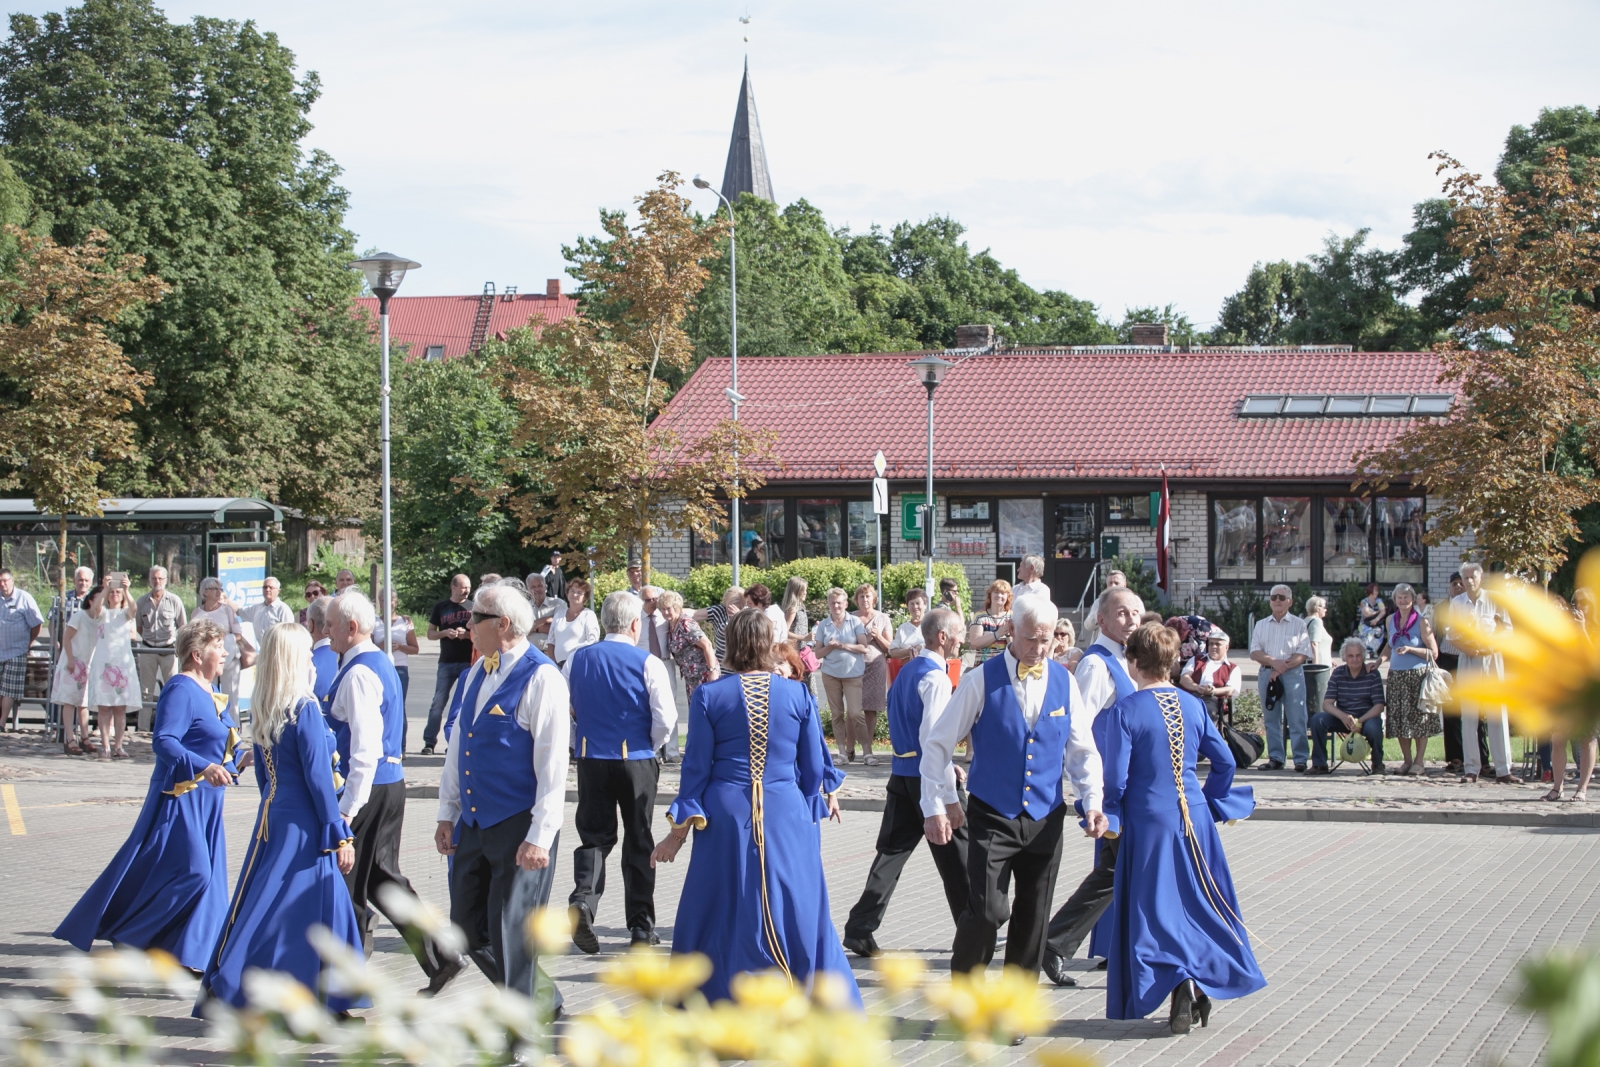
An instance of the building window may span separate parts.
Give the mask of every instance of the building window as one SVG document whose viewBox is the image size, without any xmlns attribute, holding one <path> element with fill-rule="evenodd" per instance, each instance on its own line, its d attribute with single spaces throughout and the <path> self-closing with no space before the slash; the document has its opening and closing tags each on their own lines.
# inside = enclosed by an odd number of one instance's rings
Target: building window
<svg viewBox="0 0 1600 1067">
<path fill-rule="evenodd" d="M 1370 551 L 1371 535 L 1371 502 L 1363 498 L 1347 497 L 1324 497 L 1322 503 L 1323 580 L 1328 583 L 1350 581 L 1367 582 L 1371 567 Z"/>
<path fill-rule="evenodd" d="M 847 555 L 870 566 L 875 563 L 881 525 L 880 518 L 873 510 L 872 501 L 851 501 L 846 504 L 847 526 Z"/>
<path fill-rule="evenodd" d="M 1125 495 L 1109 495 L 1105 498 L 1106 516 L 1106 525 L 1150 525 L 1152 513 L 1152 493 Z"/>
<path fill-rule="evenodd" d="M 1219 581 L 1258 581 L 1256 560 L 1258 523 L 1257 512 L 1258 500 L 1235 498 L 1219 498 L 1212 501 L 1213 519 L 1212 578 Z"/>
<path fill-rule="evenodd" d="M 1262 581 L 1271 583 L 1310 580 L 1312 575 L 1311 536 L 1312 515 L 1310 497 L 1266 497 L 1263 506 Z"/>
<path fill-rule="evenodd" d="M 947 502 L 947 524 L 989 527 L 993 527 L 993 502 L 986 498 L 978 498 L 948 497 Z"/>
<path fill-rule="evenodd" d="M 786 536 L 786 501 L 782 499 L 746 499 L 740 504 L 741 546 L 741 564 L 765 567 L 788 559 Z M 696 534 L 691 535 L 692 564 L 696 566 L 730 563 L 727 523 L 719 523 L 714 537 L 708 539 Z"/>
<path fill-rule="evenodd" d="M 842 556 L 842 506 L 840 500 L 802 498 L 797 501 L 796 529 L 798 558 L 822 557 L 829 558 Z"/>
<path fill-rule="evenodd" d="M 1238 410 L 1239 416 L 1251 418 L 1268 417 L 1428 417 L 1448 415 L 1453 407 L 1454 397 L 1447 394 L 1405 394 L 1387 395 L 1349 394 L 1327 395 L 1314 394 L 1310 395 L 1250 395 L 1243 399 Z"/>
<path fill-rule="evenodd" d="M 445 349 L 445 345 L 428 345 L 425 350 L 424 359 L 429 362 L 442 361 L 444 357 Z"/>
<path fill-rule="evenodd" d="M 1385 585 L 1398 582 L 1421 583 L 1426 581 L 1426 560 L 1423 536 L 1425 529 L 1424 498 L 1391 498 L 1378 500 L 1375 537 L 1376 551 L 1375 580 Z"/>
<path fill-rule="evenodd" d="M 1041 498 L 1003 499 L 998 502 L 999 514 L 999 549 L 997 555 L 1001 558 L 1018 558 L 1028 555 L 1044 556 L 1044 517 L 1042 497 Z"/>
</svg>

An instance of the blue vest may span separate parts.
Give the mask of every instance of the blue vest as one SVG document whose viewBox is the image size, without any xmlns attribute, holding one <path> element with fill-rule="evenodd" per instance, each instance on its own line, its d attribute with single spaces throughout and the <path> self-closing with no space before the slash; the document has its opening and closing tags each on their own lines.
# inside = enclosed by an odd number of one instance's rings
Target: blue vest
<svg viewBox="0 0 1600 1067">
<path fill-rule="evenodd" d="M 1040 715 L 1032 729 L 1028 729 L 1003 655 L 995 655 L 981 667 L 985 697 L 983 709 L 971 732 L 973 755 L 967 786 L 970 793 L 1008 819 L 1023 815 L 1041 821 L 1062 803 L 1061 788 L 1065 747 L 1070 733 L 1072 683 L 1066 668 L 1052 660 L 1046 660 L 1046 687 Z"/>
<path fill-rule="evenodd" d="M 311 656 L 315 673 L 314 686 L 314 693 L 326 716 L 328 708 L 327 698 L 339 669 L 338 657 L 329 644 L 313 649 Z"/>
<path fill-rule="evenodd" d="M 569 683 L 574 711 L 577 755 L 581 758 L 602 759 L 649 759 L 655 757 L 651 742 L 652 718 L 644 671 L 649 652 L 626 642 L 605 640 L 576 650 L 569 662 Z"/>
<path fill-rule="evenodd" d="M 491 827 L 521 812 L 529 812 L 537 798 L 537 779 L 531 770 L 533 754 L 533 736 L 517 722 L 517 708 L 536 669 L 553 663 L 530 644 L 495 690 L 488 707 L 474 717 L 486 672 L 475 668 L 463 690 L 464 712 L 459 720 L 463 730 L 458 761 L 461 807 L 460 821 L 474 826 Z"/>
<path fill-rule="evenodd" d="M 941 666 L 919 652 L 899 672 L 888 694 L 888 724 L 892 754 L 891 773 L 898 776 L 920 777 L 920 730 L 925 710 L 920 697 L 919 688 L 921 682 L 929 673 L 941 671 Z"/>
<path fill-rule="evenodd" d="M 373 785 L 382 785 L 404 780 L 404 774 L 401 762 L 405 721 L 404 705 L 399 678 L 388 656 L 380 649 L 349 658 L 336 675 L 324 700 L 329 722 L 333 729 L 340 761 L 339 772 L 348 779 L 351 742 L 350 725 L 331 717 L 331 707 L 345 678 L 353 666 L 362 665 L 373 671 L 380 681 L 383 693 L 381 713 L 384 726 L 382 739 L 383 753 L 373 778 Z"/>
</svg>

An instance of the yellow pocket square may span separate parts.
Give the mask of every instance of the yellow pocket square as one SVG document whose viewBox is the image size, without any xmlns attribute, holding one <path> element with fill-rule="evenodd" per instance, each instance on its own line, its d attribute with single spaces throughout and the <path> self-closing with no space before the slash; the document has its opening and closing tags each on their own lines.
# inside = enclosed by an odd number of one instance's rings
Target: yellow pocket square
<svg viewBox="0 0 1600 1067">
<path fill-rule="evenodd" d="M 488 714 L 492 716 L 505 716 L 506 714 L 497 704 L 489 709 Z"/>
<path fill-rule="evenodd" d="M 1066 714 L 1064 706 L 1051 711 L 1048 713 L 1050 717 L 1062 717 Z"/>
</svg>

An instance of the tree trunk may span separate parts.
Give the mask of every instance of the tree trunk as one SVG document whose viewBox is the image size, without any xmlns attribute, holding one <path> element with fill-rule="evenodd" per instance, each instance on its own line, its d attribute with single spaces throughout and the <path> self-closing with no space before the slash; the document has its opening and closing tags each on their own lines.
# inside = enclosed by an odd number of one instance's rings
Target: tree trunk
<svg viewBox="0 0 1600 1067">
<path fill-rule="evenodd" d="M 640 534 L 641 583 L 649 585 L 651 572 L 651 558 L 650 547 L 651 525 L 647 518 L 641 525 Z"/>
</svg>

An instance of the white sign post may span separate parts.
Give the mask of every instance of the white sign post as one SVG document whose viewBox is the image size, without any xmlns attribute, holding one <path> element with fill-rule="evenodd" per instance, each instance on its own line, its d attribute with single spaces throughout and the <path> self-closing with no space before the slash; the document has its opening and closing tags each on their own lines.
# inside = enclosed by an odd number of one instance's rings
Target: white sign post
<svg viewBox="0 0 1600 1067">
<path fill-rule="evenodd" d="M 877 570 L 877 582 L 878 610 L 886 611 L 883 601 L 882 572 L 881 517 L 889 513 L 889 493 L 887 480 L 884 476 L 887 464 L 884 455 L 880 449 L 875 455 L 873 463 L 876 476 L 872 482 L 872 490 L 875 521 Z"/>
</svg>

